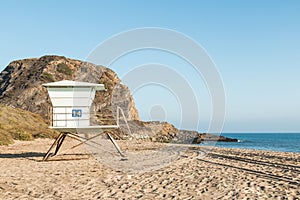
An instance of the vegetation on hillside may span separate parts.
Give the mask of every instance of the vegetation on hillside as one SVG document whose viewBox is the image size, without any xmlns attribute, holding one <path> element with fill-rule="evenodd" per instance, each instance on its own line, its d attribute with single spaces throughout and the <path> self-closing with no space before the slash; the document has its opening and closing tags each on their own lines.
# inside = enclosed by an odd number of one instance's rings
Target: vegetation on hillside
<svg viewBox="0 0 300 200">
<path fill-rule="evenodd" d="M 56 81 L 52 74 L 45 72 L 44 71 L 41 77 L 46 80 L 50 82 L 55 82 Z"/>
<path fill-rule="evenodd" d="M 0 145 L 7 145 L 13 143 L 13 140 L 32 140 L 35 138 L 54 138 L 57 134 L 56 132 L 48 128 L 48 126 L 40 115 L 29 112 L 18 108 L 14 108 L 2 105 L 0 105 Z"/>
<path fill-rule="evenodd" d="M 66 75 L 72 75 L 72 71 L 66 63 L 59 63 L 57 66 L 57 71 Z"/>
</svg>

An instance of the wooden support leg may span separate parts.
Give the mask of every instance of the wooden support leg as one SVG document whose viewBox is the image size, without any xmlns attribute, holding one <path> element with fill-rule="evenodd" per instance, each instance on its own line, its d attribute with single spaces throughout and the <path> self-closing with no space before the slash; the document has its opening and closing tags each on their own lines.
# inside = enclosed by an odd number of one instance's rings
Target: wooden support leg
<svg viewBox="0 0 300 200">
<path fill-rule="evenodd" d="M 53 156 L 57 155 L 58 152 L 62 145 L 62 144 L 67 136 L 69 136 L 74 139 L 81 141 L 82 142 L 77 145 L 71 148 L 74 148 L 81 145 L 86 143 L 89 141 L 92 143 L 99 144 L 91 140 L 101 135 L 102 133 L 99 134 L 90 138 L 88 138 L 82 137 L 76 134 L 63 132 L 64 133 L 60 133 L 59 135 L 53 143 L 43 158 L 43 161 L 46 161 L 51 155 L 51 151 L 55 146 L 56 144 L 56 148 L 53 155 L 52 153 L 52 157 Z M 120 155 L 124 158 L 122 159 L 126 159 L 126 157 L 123 153 L 120 148 L 115 141 L 112 136 L 108 133 L 106 133 L 108 137 L 115 147 Z M 84 140 L 86 141 L 82 141 L 82 139 Z"/>
<path fill-rule="evenodd" d="M 55 152 L 54 152 L 53 156 L 57 155 L 58 152 L 61 146 L 67 135 L 67 133 L 63 133 L 62 137 L 58 140 Z"/>
<path fill-rule="evenodd" d="M 115 141 L 111 136 L 109 133 L 106 133 L 108 137 L 111 141 L 121 156 L 124 158 L 126 157 L 122 152 L 121 150 Z"/>
<path fill-rule="evenodd" d="M 59 140 L 60 140 L 64 133 L 60 133 L 59 135 L 49 149 L 43 158 L 43 161 L 45 161 L 49 158 L 51 150 L 52 150 Z"/>
</svg>

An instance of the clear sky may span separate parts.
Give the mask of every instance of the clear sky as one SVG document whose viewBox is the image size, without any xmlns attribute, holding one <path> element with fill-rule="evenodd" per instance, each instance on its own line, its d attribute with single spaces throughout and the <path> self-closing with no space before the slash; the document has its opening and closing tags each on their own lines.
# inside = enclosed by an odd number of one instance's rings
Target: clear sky
<svg viewBox="0 0 300 200">
<path fill-rule="evenodd" d="M 81 1 L 77 0 L 53 1 L 34 1 L 0 0 L 0 69 L 2 70 L 13 60 L 32 57 L 38 57 L 49 54 L 62 55 L 72 58 L 84 60 L 95 47 L 109 37 L 120 32 L 135 28 L 150 27 L 160 27 L 176 30 L 194 39 L 206 50 L 216 65 L 222 77 L 226 91 L 226 120 L 223 132 L 300 132 L 300 5 L 300 1 L 279 1 L 275 0 L 239 1 L 157 1 Z M 150 62 L 167 64 L 176 68 L 183 62 L 172 55 L 149 51 L 142 54 L 137 53 L 121 59 L 111 66 L 121 77 L 128 70 L 137 65 Z M 134 95 L 142 119 L 149 120 L 149 109 L 158 104 L 164 104 L 168 100 L 173 101 L 171 96 L 163 97 L 164 88 L 156 88 L 161 95 L 162 101 L 145 99 L 145 94 L 152 91 L 145 87 L 144 92 L 138 91 Z M 205 130 L 210 116 L 209 96 L 207 91 L 202 93 L 202 85 L 195 89 L 199 101 L 202 120 L 199 130 Z M 190 70 L 178 70 L 194 84 L 198 84 L 200 77 L 195 77 Z M 177 124 L 179 120 L 171 114 L 166 113 L 167 120 Z M 167 111 L 177 108 L 164 106 Z"/>
</svg>

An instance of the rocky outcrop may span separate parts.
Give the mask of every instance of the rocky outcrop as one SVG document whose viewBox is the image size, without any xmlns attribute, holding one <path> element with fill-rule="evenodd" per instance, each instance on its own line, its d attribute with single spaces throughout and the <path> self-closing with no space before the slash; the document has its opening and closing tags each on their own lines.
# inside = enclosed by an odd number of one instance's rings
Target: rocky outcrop
<svg viewBox="0 0 300 200">
<path fill-rule="evenodd" d="M 99 118 L 98 122 L 104 121 L 103 118 L 109 121 L 106 123 L 114 123 L 113 116 L 114 111 L 112 108 L 112 104 L 120 106 L 124 110 L 126 117 L 130 120 L 139 120 L 137 109 L 135 107 L 133 99 L 128 88 L 122 84 L 115 72 L 108 68 L 77 60 L 67 58 L 60 56 L 44 56 L 40 58 L 26 59 L 11 62 L 0 74 L 0 98 L 1 104 L 8 105 L 39 114 L 45 119 L 49 119 L 51 104 L 46 88 L 41 85 L 45 83 L 63 80 L 74 80 L 98 83 L 103 83 L 108 90 L 104 92 L 97 92 L 94 107 L 95 115 Z"/>
<path fill-rule="evenodd" d="M 152 121 L 150 122 L 134 121 L 130 121 L 129 124 L 130 126 L 131 136 L 138 139 L 147 140 L 155 142 L 171 143 L 190 144 L 199 144 L 205 141 L 233 142 L 237 142 L 239 140 L 213 134 L 204 133 L 200 133 L 196 131 L 182 130 L 177 129 L 176 127 L 169 123 L 165 122 Z M 129 134 L 126 126 L 121 126 L 122 135 L 126 137 L 120 139 L 128 139 L 126 138 Z"/>
<path fill-rule="evenodd" d="M 220 140 L 227 141 L 227 138 L 209 136 L 206 134 L 200 134 L 195 131 L 191 131 L 179 130 L 172 125 L 166 122 L 144 122 L 140 121 L 139 116 L 129 89 L 120 80 L 114 71 L 108 68 L 90 63 L 58 56 L 44 56 L 40 58 L 25 59 L 11 62 L 0 74 L 0 103 L 5 105 L 23 109 L 41 115 L 48 123 L 51 115 L 51 103 L 46 90 L 41 84 L 63 80 L 73 80 L 104 84 L 107 90 L 102 92 L 97 92 L 93 105 L 92 124 L 115 124 L 116 110 L 117 106 L 121 107 L 130 126 L 130 132 L 127 128 L 126 124 L 121 122 L 119 130 L 111 131 L 116 138 L 130 139 L 134 138 L 162 142 L 189 143 L 200 143 L 204 140 Z"/>
<path fill-rule="evenodd" d="M 201 133 L 203 134 L 199 134 L 197 138 L 195 138 L 194 143 L 202 143 L 204 141 L 211 141 L 228 142 L 238 142 L 238 139 L 235 139 L 222 136 L 214 135 L 215 134 Z"/>
</svg>

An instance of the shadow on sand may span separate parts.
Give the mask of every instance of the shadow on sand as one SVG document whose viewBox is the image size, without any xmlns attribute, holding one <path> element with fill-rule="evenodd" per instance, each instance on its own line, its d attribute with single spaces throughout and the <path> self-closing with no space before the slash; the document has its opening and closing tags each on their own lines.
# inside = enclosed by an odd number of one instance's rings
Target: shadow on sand
<svg viewBox="0 0 300 200">
<path fill-rule="evenodd" d="M 42 157 L 46 154 L 45 153 L 37 152 L 28 152 L 24 153 L 20 153 L 12 154 L 8 153 L 0 154 L 0 158 L 27 158 L 38 157 Z"/>
<path fill-rule="evenodd" d="M 0 159 L 3 158 L 7 158 L 11 159 L 18 158 L 23 158 L 36 161 L 42 161 L 42 159 L 45 155 L 45 153 L 37 152 L 26 152 L 24 153 L 14 153 L 16 154 L 6 153 L 0 154 Z M 88 159 L 90 156 L 90 154 L 83 154 L 80 153 L 76 154 L 62 154 L 58 156 L 54 157 L 50 157 L 50 159 L 46 161 L 62 161 L 77 160 Z"/>
</svg>

